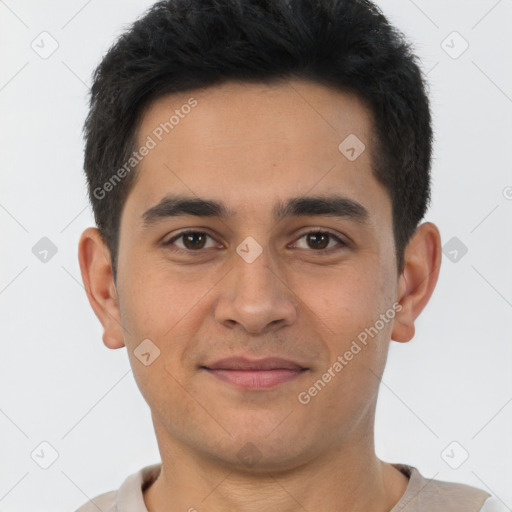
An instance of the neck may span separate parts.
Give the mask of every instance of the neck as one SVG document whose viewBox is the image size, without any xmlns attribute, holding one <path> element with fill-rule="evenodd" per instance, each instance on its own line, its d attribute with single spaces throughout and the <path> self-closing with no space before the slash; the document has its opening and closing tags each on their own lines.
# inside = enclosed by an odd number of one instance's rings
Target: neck
<svg viewBox="0 0 512 512">
<path fill-rule="evenodd" d="M 373 443 L 373 434 L 345 440 L 342 445 L 292 469 L 277 471 L 256 471 L 234 469 L 191 451 L 188 447 L 174 441 L 165 443 L 165 450 L 161 441 L 167 433 L 162 425 L 154 423 L 162 459 L 162 469 L 158 478 L 143 494 L 148 512 L 167 512 L 211 510 L 217 512 L 237 511 L 252 512 L 271 511 L 292 512 L 310 510 L 357 512 L 388 512 L 399 501 L 407 486 L 408 479 L 394 467 L 379 460 L 375 455 Z"/>
</svg>

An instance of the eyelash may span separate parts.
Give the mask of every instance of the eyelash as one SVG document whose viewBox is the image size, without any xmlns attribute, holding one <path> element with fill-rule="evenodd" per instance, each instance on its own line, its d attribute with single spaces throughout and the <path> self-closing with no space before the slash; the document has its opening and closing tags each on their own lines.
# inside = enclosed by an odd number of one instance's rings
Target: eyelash
<svg viewBox="0 0 512 512">
<path fill-rule="evenodd" d="M 334 239 L 338 242 L 338 247 L 314 250 L 315 249 L 309 249 L 309 251 L 317 253 L 330 253 L 334 249 L 335 251 L 349 246 L 349 244 L 343 241 L 341 238 L 329 231 L 314 229 L 301 234 L 297 239 L 297 241 L 310 234 L 321 234 L 330 236 L 329 243 Z M 209 234 L 203 231 L 189 230 L 180 233 L 162 244 L 174 252 L 187 254 L 200 253 L 207 249 L 196 249 L 198 250 L 183 249 L 179 247 L 175 247 L 171 248 L 171 245 L 177 240 L 189 234 L 200 234 L 215 239 Z"/>
</svg>

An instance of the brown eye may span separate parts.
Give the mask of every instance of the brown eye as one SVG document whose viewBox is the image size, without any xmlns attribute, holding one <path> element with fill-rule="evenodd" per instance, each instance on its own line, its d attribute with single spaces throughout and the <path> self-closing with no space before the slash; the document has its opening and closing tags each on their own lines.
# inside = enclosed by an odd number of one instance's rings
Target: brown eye
<svg viewBox="0 0 512 512">
<path fill-rule="evenodd" d="M 193 250 L 196 249 L 200 249 L 204 247 L 206 237 L 204 233 L 190 233 L 182 235 L 185 248 Z"/>
<path fill-rule="evenodd" d="M 308 233 L 306 236 L 307 242 L 312 248 L 317 249 L 324 249 L 328 246 L 329 238 L 330 234 L 319 232 L 314 233 Z"/>
<path fill-rule="evenodd" d="M 206 243 L 208 238 L 213 239 L 211 236 L 206 233 L 202 232 L 194 231 L 187 231 L 189 232 L 184 232 L 177 235 L 168 241 L 163 244 L 166 246 L 176 246 L 176 250 L 181 251 L 189 252 L 198 251 L 205 248 Z M 179 244 L 175 244 L 176 241 L 181 241 L 181 245 Z"/>
<path fill-rule="evenodd" d="M 312 231 L 302 234 L 296 243 L 297 245 L 299 240 L 305 239 L 305 243 L 301 248 L 299 243 L 299 248 L 310 249 L 319 252 L 328 252 L 324 249 L 336 248 L 341 249 L 349 245 L 346 243 L 337 236 L 330 232 L 317 230 L 319 231 Z M 336 242 L 338 243 L 331 244 L 331 242 Z"/>
</svg>

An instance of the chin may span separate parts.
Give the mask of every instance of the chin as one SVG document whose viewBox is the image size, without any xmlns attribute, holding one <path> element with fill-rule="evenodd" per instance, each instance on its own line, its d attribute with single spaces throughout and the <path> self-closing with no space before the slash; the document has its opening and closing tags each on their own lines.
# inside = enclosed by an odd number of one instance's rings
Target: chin
<svg viewBox="0 0 512 512">
<path fill-rule="evenodd" d="M 238 430 L 236 435 L 231 438 L 225 438 L 220 442 L 210 443 L 205 449 L 217 462 L 237 471 L 256 473 L 263 473 L 292 470 L 303 464 L 307 461 L 309 452 L 313 455 L 317 450 L 305 443 L 304 436 L 299 432 L 280 432 L 278 436 L 275 431 L 269 435 L 270 429 L 256 434 L 253 429 L 244 431 Z"/>
</svg>

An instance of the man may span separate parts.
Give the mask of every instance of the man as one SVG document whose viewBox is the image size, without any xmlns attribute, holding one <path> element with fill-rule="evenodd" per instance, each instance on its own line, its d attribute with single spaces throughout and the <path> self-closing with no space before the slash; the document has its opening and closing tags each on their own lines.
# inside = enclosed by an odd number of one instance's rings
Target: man
<svg viewBox="0 0 512 512">
<path fill-rule="evenodd" d="M 414 466 L 385 463 L 376 457 L 373 438 L 376 401 L 390 341 L 407 342 L 414 336 L 414 323 L 433 293 L 441 264 L 441 243 L 438 229 L 430 222 L 419 225 L 429 204 L 432 133 L 429 105 L 421 72 L 405 40 L 370 1 L 173 0 L 157 3 L 115 43 L 96 71 L 86 126 L 85 170 L 97 226 L 83 232 L 79 246 L 80 268 L 90 304 L 104 327 L 103 341 L 112 350 L 126 346 L 137 384 L 150 408 L 162 461 L 128 477 L 119 490 L 103 494 L 78 509 L 127 512 L 228 511 L 475 511 L 490 510 L 489 494 L 470 486 L 425 479 Z"/>
</svg>

